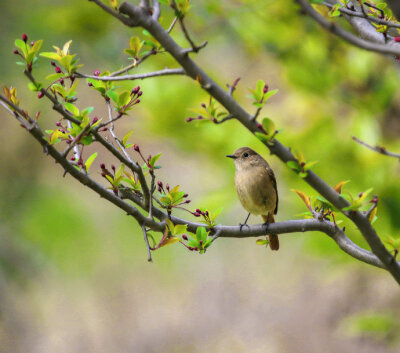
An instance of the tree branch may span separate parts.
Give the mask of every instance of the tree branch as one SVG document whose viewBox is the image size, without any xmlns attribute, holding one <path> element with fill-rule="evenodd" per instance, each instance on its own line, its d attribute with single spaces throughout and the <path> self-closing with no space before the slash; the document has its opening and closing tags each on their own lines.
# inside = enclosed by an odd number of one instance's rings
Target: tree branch
<svg viewBox="0 0 400 353">
<path fill-rule="evenodd" d="M 210 78 L 189 56 L 185 55 L 184 51 L 170 36 L 160 24 L 144 13 L 141 9 L 126 2 L 120 6 L 120 11 L 131 18 L 133 22 L 148 30 L 175 59 L 184 69 L 188 76 L 200 83 L 203 89 L 216 99 L 223 107 L 251 132 L 259 131 L 256 124 L 252 119 L 251 115 L 244 110 L 229 93 L 225 91 Z M 400 282 L 400 265 L 394 259 L 390 252 L 386 249 L 366 217 L 357 211 L 343 211 L 341 210 L 351 204 L 341 196 L 331 187 L 317 175 L 313 171 L 308 171 L 307 175 L 304 179 L 308 184 L 337 208 L 355 224 L 368 243 L 374 253 L 382 262 L 399 284 Z M 278 140 L 274 139 L 272 145 L 264 143 L 266 147 L 282 161 L 285 163 L 291 160 L 297 160 L 290 150 L 282 145 Z M 320 21 L 329 28 L 333 25 L 314 11 L 311 6 L 303 0 L 296 0 L 305 5 L 308 10 L 310 6 L 313 14 L 316 13 Z M 358 40 L 356 36 L 350 35 Z M 339 28 L 341 34 L 343 30 Z M 346 32 L 346 36 L 350 33 Z"/>
<path fill-rule="evenodd" d="M 353 140 L 361 145 L 366 147 L 381 154 L 388 156 L 394 157 L 400 160 L 400 154 L 391 152 L 386 150 L 386 148 L 382 146 L 374 146 L 370 145 L 354 136 L 352 138 Z"/>
<path fill-rule="evenodd" d="M 36 123 L 33 123 L 29 132 L 43 147 L 52 158 L 58 163 L 70 174 L 82 184 L 90 188 L 102 197 L 106 199 L 136 219 L 137 222 L 141 225 L 149 255 L 149 262 L 151 258 L 150 246 L 148 242 L 146 227 L 158 232 L 163 233 L 166 225 L 164 221 L 169 216 L 155 206 L 151 206 L 153 215 L 161 222 L 157 222 L 151 217 L 146 217 L 134 207 L 123 201 L 123 199 L 129 199 L 146 211 L 147 206 L 144 200 L 139 197 L 129 189 L 123 188 L 119 190 L 120 197 L 109 191 L 101 185 L 97 183 L 86 174 L 78 170 L 70 163 L 51 145 L 45 140 L 42 132 Z M 366 250 L 359 247 L 355 244 L 345 235 L 344 231 L 331 222 L 323 220 L 311 219 L 305 219 L 301 220 L 292 220 L 270 224 L 268 227 L 268 234 L 285 234 L 310 231 L 317 231 L 325 233 L 333 239 L 341 249 L 351 256 L 361 261 L 379 268 L 385 268 L 385 265 L 381 262 L 377 256 Z M 243 228 L 239 226 L 230 226 L 218 225 L 208 229 L 213 231 L 214 237 L 241 238 L 265 236 L 267 230 L 265 224 L 260 224 Z M 185 224 L 190 232 L 196 233 L 197 227 L 204 227 L 204 223 L 198 223 L 185 220 L 171 215 L 170 218 L 174 224 Z M 19 118 L 9 107 L 17 111 L 20 115 L 24 115 L 23 111 L 10 102 L 4 97 L 0 95 L 0 100 L 6 104 L 6 110 L 20 122 Z"/>
<path fill-rule="evenodd" d="M 374 38 L 377 43 L 362 39 L 345 30 L 334 23 L 329 21 L 313 9 L 313 7 L 309 4 L 307 0 L 295 0 L 307 14 L 311 17 L 320 25 L 324 28 L 329 31 L 353 45 L 366 50 L 377 52 L 384 54 L 391 54 L 396 56 L 400 56 L 400 46 L 394 43 L 392 44 L 380 44 L 381 40 L 376 38 L 376 30 L 374 35 L 369 31 L 364 29 L 364 22 L 358 23 L 358 20 L 367 21 L 364 19 L 352 17 L 353 26 L 357 27 L 362 33 L 370 39 Z M 383 36 L 378 33 L 380 38 L 384 38 Z M 368 25 L 371 26 L 368 22 L 367 20 Z"/>
<path fill-rule="evenodd" d="M 88 78 L 97 80 L 102 81 L 117 81 L 138 80 L 142 80 L 148 78 L 163 76 L 176 75 L 184 75 L 185 73 L 182 68 L 174 69 L 170 69 L 166 68 L 166 69 L 158 71 L 147 73 L 133 75 L 115 76 L 97 76 L 84 74 L 80 73 L 76 73 L 76 76 L 82 78 Z M 128 69 L 122 69 L 125 71 Z"/>
</svg>

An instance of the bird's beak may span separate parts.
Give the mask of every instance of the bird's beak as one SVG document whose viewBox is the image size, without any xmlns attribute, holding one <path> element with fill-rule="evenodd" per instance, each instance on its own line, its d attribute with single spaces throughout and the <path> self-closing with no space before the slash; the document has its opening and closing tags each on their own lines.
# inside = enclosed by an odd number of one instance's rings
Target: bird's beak
<svg viewBox="0 0 400 353">
<path fill-rule="evenodd" d="M 236 156 L 234 155 L 226 155 L 226 157 L 234 159 L 236 159 Z"/>
</svg>

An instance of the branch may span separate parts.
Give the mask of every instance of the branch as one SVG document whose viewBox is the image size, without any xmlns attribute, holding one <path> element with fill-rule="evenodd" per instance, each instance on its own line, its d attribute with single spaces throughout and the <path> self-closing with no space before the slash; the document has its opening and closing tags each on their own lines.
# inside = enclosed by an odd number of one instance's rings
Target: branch
<svg viewBox="0 0 400 353">
<path fill-rule="evenodd" d="M 374 146 L 370 145 L 354 136 L 352 138 L 353 140 L 361 145 L 366 147 L 381 154 L 388 156 L 394 157 L 400 160 L 400 154 L 391 152 L 386 150 L 386 148 L 382 146 Z"/>
<path fill-rule="evenodd" d="M 156 207 L 152 206 L 152 213 L 161 222 L 157 222 L 151 217 L 146 217 L 135 208 L 122 200 L 129 199 L 146 211 L 146 202 L 128 189 L 120 189 L 119 192 L 121 198 L 109 191 L 101 185 L 97 183 L 86 174 L 77 169 L 70 163 L 51 145 L 44 138 L 44 136 L 37 124 L 33 124 L 29 132 L 44 148 L 53 159 L 58 163 L 69 173 L 82 184 L 88 187 L 136 219 L 142 228 L 148 251 L 150 262 L 151 258 L 150 246 L 148 242 L 146 226 L 155 231 L 163 233 L 165 229 L 165 220 L 169 216 Z M 361 261 L 379 268 L 385 268 L 385 266 L 375 255 L 368 251 L 359 247 L 355 244 L 345 235 L 344 231 L 331 222 L 312 219 L 305 219 L 303 220 L 292 220 L 270 224 L 268 227 L 268 234 L 284 234 L 311 231 L 319 231 L 324 233 L 331 237 L 338 245 L 341 249 L 351 256 Z M 214 237 L 241 238 L 265 236 L 266 232 L 266 228 L 265 224 L 260 224 L 243 228 L 239 226 L 228 226 L 218 225 L 209 230 L 213 231 Z M 197 223 L 181 219 L 174 216 L 170 216 L 171 220 L 174 224 L 185 224 L 190 232 L 196 233 L 197 227 L 204 227 L 204 223 Z M 12 108 L 20 114 L 24 116 L 24 112 L 6 99 L 0 95 L 0 100 L 4 102 L 8 107 L 6 107 L 7 111 L 19 121 L 18 117 L 8 106 Z"/>
<path fill-rule="evenodd" d="M 144 239 L 146 244 L 148 255 L 148 261 L 151 262 L 152 262 L 151 249 L 149 242 L 145 225 L 141 225 L 142 231 L 143 231 Z"/>
<path fill-rule="evenodd" d="M 329 31 L 353 45 L 366 50 L 371 51 L 378 52 L 384 54 L 390 54 L 398 56 L 400 55 L 400 46 L 395 44 L 391 45 L 376 43 L 366 40 L 360 38 L 345 30 L 339 26 L 334 23 L 329 21 L 324 17 L 314 10 L 307 0 L 296 0 L 305 12 L 311 17 L 320 25 L 324 28 Z M 361 27 L 365 25 L 361 22 L 358 26 L 355 21 L 360 19 L 352 18 L 353 23 L 359 30 L 364 31 L 363 27 Z M 372 33 L 366 30 L 365 35 L 368 33 L 369 35 L 369 39 L 371 39 Z M 375 35 L 372 36 L 377 41 L 382 42 L 376 38 L 376 32 L 374 29 Z M 379 37 L 384 39 L 383 35 L 378 33 Z M 367 20 L 361 19 L 361 21 L 365 21 Z M 367 22 L 369 26 L 373 27 Z"/>
<path fill-rule="evenodd" d="M 232 115 L 243 125 L 253 133 L 258 130 L 256 123 L 251 119 L 251 115 L 245 111 L 229 93 L 224 90 L 211 79 L 184 51 L 170 36 L 160 24 L 144 13 L 141 9 L 126 2 L 121 5 L 120 12 L 127 15 L 137 24 L 148 30 L 175 59 L 184 69 L 187 75 L 201 84 L 202 88 L 212 96 Z M 366 217 L 357 211 L 342 211 L 342 209 L 350 205 L 349 202 L 342 197 L 331 187 L 317 175 L 313 171 L 308 171 L 307 175 L 304 179 L 308 184 L 337 208 L 355 224 L 368 243 L 374 253 L 382 262 L 399 284 L 400 282 L 400 265 L 395 261 L 393 257 L 380 240 L 375 230 L 371 225 Z M 296 159 L 290 150 L 279 142 L 275 138 L 271 146 L 265 143 L 265 146 L 284 163 Z M 314 11 L 310 5 L 302 0 L 297 0 L 301 3 L 305 5 L 308 10 L 310 6 L 313 14 L 316 13 L 319 20 L 322 18 L 322 22 L 330 28 L 332 24 L 327 21 Z M 350 35 L 358 40 L 356 36 Z M 335 29 L 339 27 L 333 25 Z M 339 32 L 344 31 L 339 28 Z"/>
<path fill-rule="evenodd" d="M 184 75 L 185 73 L 182 68 L 174 69 L 170 69 L 166 68 L 166 69 L 158 71 L 147 73 L 133 75 L 115 76 L 97 76 L 84 74 L 80 73 L 76 73 L 76 76 L 82 78 L 88 78 L 97 80 L 102 81 L 115 81 L 138 80 L 142 80 L 147 78 L 163 76 L 176 75 Z M 122 69 L 125 71 L 128 69 Z"/>
</svg>

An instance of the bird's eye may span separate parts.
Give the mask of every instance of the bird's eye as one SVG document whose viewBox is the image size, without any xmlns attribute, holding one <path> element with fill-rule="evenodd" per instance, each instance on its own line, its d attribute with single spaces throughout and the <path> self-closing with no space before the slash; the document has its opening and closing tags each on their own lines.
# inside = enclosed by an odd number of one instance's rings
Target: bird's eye
<svg viewBox="0 0 400 353">
<path fill-rule="evenodd" d="M 243 156 L 247 158 L 249 155 L 248 153 L 244 153 Z"/>
</svg>

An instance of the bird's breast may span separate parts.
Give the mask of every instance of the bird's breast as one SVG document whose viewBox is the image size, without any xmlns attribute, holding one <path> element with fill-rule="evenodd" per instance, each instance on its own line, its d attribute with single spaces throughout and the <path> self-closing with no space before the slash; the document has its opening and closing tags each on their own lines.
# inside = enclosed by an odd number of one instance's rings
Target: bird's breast
<svg viewBox="0 0 400 353">
<path fill-rule="evenodd" d="M 270 212 L 273 212 L 276 206 L 277 197 L 276 196 L 276 192 L 267 170 L 265 167 L 254 167 L 244 170 L 237 170 L 235 174 L 235 184 L 238 196 L 241 203 L 245 210 L 254 215 L 266 215 Z"/>
</svg>

